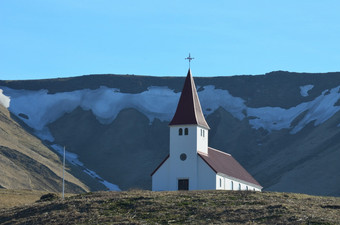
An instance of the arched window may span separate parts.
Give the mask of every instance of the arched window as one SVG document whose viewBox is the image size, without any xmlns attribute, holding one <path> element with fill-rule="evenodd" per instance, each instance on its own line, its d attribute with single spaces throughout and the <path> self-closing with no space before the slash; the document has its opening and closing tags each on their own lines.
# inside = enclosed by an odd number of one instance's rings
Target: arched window
<svg viewBox="0 0 340 225">
<path fill-rule="evenodd" d="M 246 186 L 246 190 L 248 191 L 248 186 Z"/>
<path fill-rule="evenodd" d="M 234 190 L 233 185 L 234 187 L 233 182 L 233 181 L 231 181 L 231 190 Z"/>
<path fill-rule="evenodd" d="M 185 135 L 188 135 L 188 128 L 185 128 Z"/>
<path fill-rule="evenodd" d="M 241 190 L 241 184 L 239 184 L 239 190 Z"/>
<path fill-rule="evenodd" d="M 181 128 L 179 128 L 179 135 L 183 135 L 183 129 Z"/>
</svg>

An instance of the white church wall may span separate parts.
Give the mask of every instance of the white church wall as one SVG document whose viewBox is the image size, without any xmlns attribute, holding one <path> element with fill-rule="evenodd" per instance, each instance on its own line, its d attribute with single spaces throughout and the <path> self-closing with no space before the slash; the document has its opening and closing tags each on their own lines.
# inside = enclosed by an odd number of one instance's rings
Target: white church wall
<svg viewBox="0 0 340 225">
<path fill-rule="evenodd" d="M 153 174 L 152 179 L 152 190 L 155 191 L 165 191 L 170 189 L 168 189 L 169 183 L 168 185 L 169 175 L 169 158 L 168 158 L 157 171 Z"/>
<path fill-rule="evenodd" d="M 197 126 L 196 129 L 197 135 L 197 151 L 204 152 L 202 153 L 208 154 L 208 130 L 204 128 Z"/>
<path fill-rule="evenodd" d="M 196 125 L 178 125 L 170 127 L 170 155 L 169 160 L 170 164 L 169 181 L 169 190 L 178 190 L 178 179 L 189 179 L 189 190 L 197 190 L 197 155 L 196 151 L 197 147 Z M 184 160 L 181 159 L 181 154 L 186 154 L 186 159 Z M 183 130 L 183 134 L 179 136 L 179 130 L 181 127 Z M 185 128 L 189 129 L 188 130 L 188 135 L 185 135 Z"/>
<path fill-rule="evenodd" d="M 196 159 L 194 159 L 188 155 L 187 159 L 184 161 L 180 161 L 179 157 L 175 157 L 170 160 L 171 164 L 170 166 L 169 179 L 169 190 L 178 190 L 178 180 L 181 179 L 188 179 L 189 181 L 189 190 L 196 190 L 197 188 L 197 178 L 196 163 Z"/>
<path fill-rule="evenodd" d="M 253 184 L 228 176 L 224 174 L 219 173 L 217 174 L 216 175 L 216 189 L 219 190 L 239 190 L 244 191 L 248 190 L 251 191 L 261 191 L 261 189 Z"/>
<path fill-rule="evenodd" d="M 239 183 L 234 180 L 230 179 L 229 179 L 225 177 L 224 178 L 225 187 L 224 185 L 226 191 L 227 190 L 236 190 L 238 184 Z"/>
<path fill-rule="evenodd" d="M 196 126 L 194 125 L 178 125 L 174 126 L 170 126 L 170 156 L 180 156 L 180 154 L 184 153 L 189 154 L 196 155 L 196 149 L 197 145 L 196 142 L 197 138 L 196 133 Z M 182 128 L 183 130 L 183 134 L 179 136 L 179 129 Z M 184 132 L 185 128 L 188 128 L 188 135 L 185 135 Z M 191 150 L 195 149 L 195 151 L 191 151 Z"/>
<path fill-rule="evenodd" d="M 239 184 L 240 184 L 239 182 L 222 175 L 219 173 L 217 174 L 216 175 L 216 189 L 219 190 L 238 190 Z"/>
<path fill-rule="evenodd" d="M 216 181 L 215 179 L 216 183 L 216 189 L 219 190 L 227 190 L 225 185 L 226 181 L 225 181 L 226 179 L 224 177 L 217 174 L 216 175 Z"/>
<path fill-rule="evenodd" d="M 198 185 L 197 189 L 200 190 L 214 190 L 216 189 L 216 185 L 215 181 L 216 177 L 216 173 L 210 168 L 202 158 L 197 155 L 198 162 L 197 166 L 198 178 Z"/>
</svg>

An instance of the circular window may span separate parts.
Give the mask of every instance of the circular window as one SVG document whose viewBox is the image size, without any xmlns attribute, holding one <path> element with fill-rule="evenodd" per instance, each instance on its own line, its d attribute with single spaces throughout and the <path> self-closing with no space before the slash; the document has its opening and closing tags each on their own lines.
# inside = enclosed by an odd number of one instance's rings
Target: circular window
<svg viewBox="0 0 340 225">
<path fill-rule="evenodd" d="M 183 161 L 185 161 L 187 157 L 188 156 L 184 153 L 183 152 L 180 156 L 180 159 Z"/>
</svg>

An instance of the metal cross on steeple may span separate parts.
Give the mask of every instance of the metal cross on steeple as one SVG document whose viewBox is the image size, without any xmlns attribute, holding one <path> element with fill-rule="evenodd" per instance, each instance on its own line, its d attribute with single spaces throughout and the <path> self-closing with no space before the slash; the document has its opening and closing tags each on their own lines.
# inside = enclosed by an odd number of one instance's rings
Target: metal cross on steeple
<svg viewBox="0 0 340 225">
<path fill-rule="evenodd" d="M 195 59 L 192 57 L 191 56 L 189 52 L 189 56 L 186 58 L 184 59 L 189 61 L 189 67 L 190 69 L 190 64 L 191 60 Z"/>
</svg>

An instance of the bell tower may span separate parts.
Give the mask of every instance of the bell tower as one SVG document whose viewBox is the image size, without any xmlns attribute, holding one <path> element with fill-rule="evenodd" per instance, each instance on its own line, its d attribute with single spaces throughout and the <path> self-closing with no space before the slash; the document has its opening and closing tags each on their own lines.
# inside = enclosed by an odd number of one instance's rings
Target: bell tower
<svg viewBox="0 0 340 225">
<path fill-rule="evenodd" d="M 208 135 L 209 127 L 204 117 L 201 107 L 196 88 L 191 72 L 190 68 L 189 68 L 178 104 L 175 114 L 169 125 L 170 127 L 170 177 L 172 177 L 172 186 L 175 191 L 180 189 L 187 190 L 193 190 L 197 188 L 197 153 L 199 152 L 204 154 L 208 154 Z"/>
<path fill-rule="evenodd" d="M 190 68 L 189 68 L 183 88 L 176 111 L 174 116 L 172 120 L 169 125 L 170 127 L 170 155 L 177 152 L 177 146 L 174 150 L 171 145 L 173 141 L 177 142 L 179 145 L 183 145 L 190 144 L 195 154 L 197 153 L 197 151 L 207 154 L 208 144 L 208 132 L 210 128 L 207 123 L 204 117 L 201 107 L 196 88 L 191 72 Z"/>
</svg>

